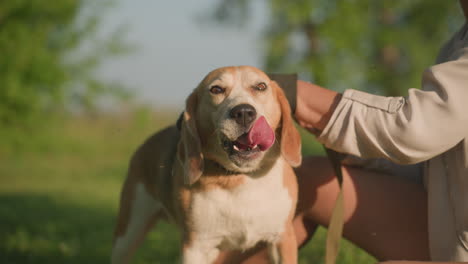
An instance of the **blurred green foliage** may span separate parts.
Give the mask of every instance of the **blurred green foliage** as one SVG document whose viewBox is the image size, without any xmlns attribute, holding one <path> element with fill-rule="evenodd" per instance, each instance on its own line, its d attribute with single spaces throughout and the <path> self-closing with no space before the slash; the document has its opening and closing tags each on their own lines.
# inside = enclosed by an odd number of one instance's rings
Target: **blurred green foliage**
<svg viewBox="0 0 468 264">
<path fill-rule="evenodd" d="M 104 10 L 110 5 L 110 1 L 74 0 L 57 0 L 49 3 L 39 0 L 15 0 L 11 1 L 0 1 L 0 129 L 26 127 L 32 123 L 43 123 L 49 120 L 51 112 L 58 110 L 64 110 L 66 106 L 92 108 L 102 94 L 124 95 L 122 87 L 102 81 L 93 74 L 102 59 L 128 51 L 129 46 L 124 44 L 121 38 L 122 32 L 120 28 L 105 39 L 99 39 L 97 29 Z"/>
<path fill-rule="evenodd" d="M 64 263 L 109 263 L 113 230 L 116 218 L 120 191 L 131 154 L 145 138 L 177 118 L 177 113 L 168 113 L 150 114 L 146 108 L 140 108 L 125 114 L 71 117 L 61 122 L 52 123 L 47 129 L 35 131 L 34 139 L 21 149 L 9 146 L 0 148 L 0 263 L 10 264 L 45 263 L 53 264 Z M 178 246 L 179 236 L 175 227 L 162 222 L 150 236 L 133 263 L 174 263 L 179 251 Z"/>
<path fill-rule="evenodd" d="M 264 29 L 264 41 L 265 69 L 270 72 L 301 72 L 303 77 L 323 86 L 340 91 L 349 88 L 359 89 L 386 95 L 405 95 L 408 88 L 419 87 L 421 74 L 424 69 L 434 63 L 439 48 L 455 30 L 462 26 L 463 16 L 457 1 L 423 0 L 404 0 L 390 1 L 368 0 L 264 0 L 268 19 Z M 249 18 L 255 15 L 252 2 L 241 0 L 220 0 L 213 17 L 228 24 L 245 25 Z"/>
</svg>

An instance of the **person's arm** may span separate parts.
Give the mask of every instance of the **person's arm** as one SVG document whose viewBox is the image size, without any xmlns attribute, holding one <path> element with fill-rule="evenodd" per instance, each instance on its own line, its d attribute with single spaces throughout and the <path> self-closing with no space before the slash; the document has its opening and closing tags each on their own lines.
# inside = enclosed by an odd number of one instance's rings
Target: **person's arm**
<svg viewBox="0 0 468 264">
<path fill-rule="evenodd" d="M 299 80 L 297 82 L 297 99 L 295 115 L 297 122 L 303 127 L 307 129 L 311 132 L 317 135 L 324 129 L 333 113 L 340 100 L 342 95 L 334 91 L 326 89 L 317 85 Z"/>
<path fill-rule="evenodd" d="M 468 47 L 459 51 L 459 56 L 457 60 L 437 65 L 430 68 L 424 73 L 422 84 L 426 91 L 410 89 L 408 98 L 398 97 L 384 97 L 353 90 L 347 90 L 341 97 L 335 93 L 313 85 L 298 82 L 298 91 L 296 113 L 296 118 L 305 128 L 323 130 L 317 139 L 329 148 L 364 158 L 374 158 L 381 157 L 389 159 L 397 163 L 416 163 L 433 157 L 453 147 L 467 135 L 468 125 Z"/>
</svg>

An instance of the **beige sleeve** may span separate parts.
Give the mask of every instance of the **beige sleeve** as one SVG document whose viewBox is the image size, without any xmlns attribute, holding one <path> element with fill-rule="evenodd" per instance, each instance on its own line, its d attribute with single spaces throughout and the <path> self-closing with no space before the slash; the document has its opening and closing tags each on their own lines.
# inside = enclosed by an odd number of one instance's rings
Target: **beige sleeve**
<svg viewBox="0 0 468 264">
<path fill-rule="evenodd" d="M 334 150 L 351 154 L 364 158 L 386 158 L 401 164 L 411 164 L 429 159 L 453 147 L 467 135 L 468 127 L 468 47 L 460 50 L 455 60 L 433 66 L 424 72 L 422 80 L 422 90 L 410 89 L 408 97 L 382 97 L 354 90 L 346 90 L 341 100 L 324 130 L 318 138 L 319 141 Z"/>
</svg>

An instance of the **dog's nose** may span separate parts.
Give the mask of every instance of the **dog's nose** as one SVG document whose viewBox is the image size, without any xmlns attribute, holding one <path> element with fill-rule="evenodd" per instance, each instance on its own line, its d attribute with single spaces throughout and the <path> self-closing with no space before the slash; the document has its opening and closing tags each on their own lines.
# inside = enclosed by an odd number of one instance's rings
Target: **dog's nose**
<svg viewBox="0 0 468 264">
<path fill-rule="evenodd" d="M 245 126 L 246 126 L 253 122 L 256 118 L 256 111 L 254 107 L 248 104 L 240 104 L 231 109 L 230 113 L 230 117 L 235 120 L 238 124 Z"/>
</svg>

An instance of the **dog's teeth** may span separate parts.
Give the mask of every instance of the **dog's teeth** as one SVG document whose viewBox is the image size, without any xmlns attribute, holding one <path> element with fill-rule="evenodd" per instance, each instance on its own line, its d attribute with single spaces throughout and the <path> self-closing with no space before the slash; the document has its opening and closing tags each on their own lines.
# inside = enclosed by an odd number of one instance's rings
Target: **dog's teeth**
<svg viewBox="0 0 468 264">
<path fill-rule="evenodd" d="M 258 145 L 254 145 L 253 149 L 259 148 L 258 147 Z"/>
<path fill-rule="evenodd" d="M 233 145 L 234 150 L 239 151 L 239 148 L 235 145 Z"/>
</svg>

